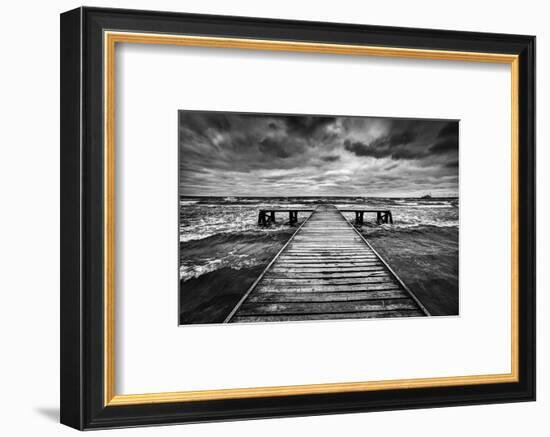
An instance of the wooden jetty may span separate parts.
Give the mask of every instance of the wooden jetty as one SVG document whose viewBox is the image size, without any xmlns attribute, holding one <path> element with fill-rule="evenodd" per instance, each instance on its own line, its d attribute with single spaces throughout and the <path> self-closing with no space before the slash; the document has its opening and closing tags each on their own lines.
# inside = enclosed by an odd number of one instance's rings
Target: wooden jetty
<svg viewBox="0 0 550 437">
<path fill-rule="evenodd" d="M 225 323 L 315 320 L 363 318 L 429 316 L 428 311 L 352 224 L 347 221 L 340 211 L 330 204 L 317 207 L 302 224 L 256 280 L 226 318 Z"/>
<path fill-rule="evenodd" d="M 313 212 L 313 209 L 295 208 L 269 208 L 267 209 L 260 209 L 258 216 L 258 225 L 262 226 L 266 226 L 276 221 L 276 213 L 289 213 L 289 224 L 293 224 L 297 223 L 298 219 L 298 212 Z"/>
</svg>

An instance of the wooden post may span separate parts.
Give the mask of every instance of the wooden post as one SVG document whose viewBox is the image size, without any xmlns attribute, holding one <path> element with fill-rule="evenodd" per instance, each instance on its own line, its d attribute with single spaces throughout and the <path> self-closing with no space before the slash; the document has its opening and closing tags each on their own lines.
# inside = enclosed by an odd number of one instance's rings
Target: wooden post
<svg viewBox="0 0 550 437">
<path fill-rule="evenodd" d="M 261 226 L 265 226 L 265 211 L 261 210 L 259 211 L 258 220 L 258 225 Z"/>
<path fill-rule="evenodd" d="M 289 224 L 295 224 L 297 221 L 297 211 L 289 211 Z"/>
<path fill-rule="evenodd" d="M 377 211 L 377 216 L 376 221 L 378 225 L 381 224 L 382 220 L 381 213 L 380 211 Z"/>
<path fill-rule="evenodd" d="M 360 213 L 360 225 L 362 226 L 364 223 L 364 213 L 362 210 Z"/>
<path fill-rule="evenodd" d="M 393 220 L 391 211 L 388 211 L 389 220 L 390 224 L 393 224 Z"/>
<path fill-rule="evenodd" d="M 275 211 L 270 211 L 270 221 L 271 223 L 275 223 Z"/>
</svg>

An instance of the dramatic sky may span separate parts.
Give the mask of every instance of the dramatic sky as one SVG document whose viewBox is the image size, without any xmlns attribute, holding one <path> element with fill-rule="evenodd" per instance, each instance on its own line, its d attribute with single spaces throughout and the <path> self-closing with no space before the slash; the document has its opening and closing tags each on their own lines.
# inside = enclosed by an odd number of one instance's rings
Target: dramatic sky
<svg viewBox="0 0 550 437">
<path fill-rule="evenodd" d="M 180 187 L 182 195 L 199 196 L 420 196 L 429 193 L 433 196 L 458 196 L 458 122 L 435 120 L 320 116 L 295 116 L 179 111 Z"/>
</svg>

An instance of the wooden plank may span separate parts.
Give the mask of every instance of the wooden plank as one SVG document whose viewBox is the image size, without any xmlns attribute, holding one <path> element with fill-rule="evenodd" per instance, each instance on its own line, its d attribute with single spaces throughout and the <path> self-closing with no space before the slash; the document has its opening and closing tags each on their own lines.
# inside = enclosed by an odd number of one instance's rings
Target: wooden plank
<svg viewBox="0 0 550 437">
<path fill-rule="evenodd" d="M 337 263 L 329 266 L 317 264 L 286 264 L 278 264 L 273 268 L 276 268 L 275 272 L 300 272 L 321 273 L 325 272 L 330 273 L 334 273 L 339 272 L 343 273 L 350 272 L 363 272 L 365 276 L 370 276 L 369 273 L 382 271 L 386 271 L 383 265 L 379 264 L 348 266 L 339 266 Z"/>
<path fill-rule="evenodd" d="M 389 273 L 383 267 L 382 265 L 365 267 L 336 267 L 330 268 L 320 267 L 311 267 L 307 266 L 303 267 L 299 265 L 277 265 L 269 271 L 275 273 L 286 273 L 290 274 L 297 273 L 320 273 L 318 274 L 327 273 L 325 274 L 340 273 L 344 274 L 348 273 L 361 274 L 366 277 L 382 273 Z"/>
<path fill-rule="evenodd" d="M 354 284 L 386 283 L 394 284 L 395 282 L 384 277 L 360 278 L 348 278 L 320 279 L 284 278 L 272 278 L 264 277 L 263 282 L 265 284 L 273 285 L 296 284 L 297 286 L 330 284 L 331 285 Z"/>
<path fill-rule="evenodd" d="M 300 236 L 296 237 L 295 241 L 309 241 L 313 242 L 325 239 L 329 236 L 333 240 L 345 240 L 357 242 L 362 242 L 357 236 L 353 235 L 349 235 L 349 233 L 339 233 L 335 235 L 335 231 L 328 231 L 326 232 L 308 232 L 300 233 Z"/>
<path fill-rule="evenodd" d="M 322 228 L 308 228 L 301 232 L 299 236 L 314 236 L 319 235 L 317 236 L 328 235 L 342 235 L 351 238 L 355 236 L 349 233 L 348 231 L 339 227 L 333 227 L 331 228 L 327 227 Z"/>
<path fill-rule="evenodd" d="M 361 240 L 357 237 L 352 235 L 341 233 L 343 234 L 335 235 L 330 230 L 325 233 L 306 233 L 302 234 L 294 240 L 296 242 L 305 241 L 313 243 L 320 241 L 323 242 L 328 238 L 335 241 L 343 241 L 356 242 L 361 243 Z"/>
<path fill-rule="evenodd" d="M 326 236 L 315 239 L 313 238 L 298 239 L 293 241 L 293 245 L 300 246 L 306 246 L 319 247 L 317 246 L 326 247 L 328 245 L 332 246 L 336 245 L 341 246 L 345 246 L 366 247 L 362 242 L 357 240 L 353 238 L 346 241 L 342 238 L 329 238 Z"/>
<path fill-rule="evenodd" d="M 305 232 L 300 234 L 300 237 L 314 237 L 314 236 L 318 237 L 327 236 L 327 235 L 336 237 L 339 236 L 343 236 L 347 238 L 353 238 L 354 236 L 355 235 L 350 235 L 349 232 L 342 231 L 338 231 L 335 227 L 334 229 L 316 230 L 311 229 L 306 231 Z"/>
<path fill-rule="evenodd" d="M 345 241 L 341 239 L 331 241 L 327 238 L 323 238 L 316 241 L 312 240 L 308 240 L 303 242 L 299 240 L 294 242 L 293 243 L 293 248 L 300 247 L 300 248 L 325 249 L 337 248 L 352 249 L 361 249 L 364 247 L 360 242 L 355 240 L 349 241 Z"/>
<path fill-rule="evenodd" d="M 361 278 L 369 277 L 384 278 L 388 281 L 391 281 L 391 277 L 386 271 L 371 272 L 368 275 L 364 272 L 270 272 L 265 275 L 266 278 L 277 279 L 290 279 L 294 278 L 299 279 L 330 279 Z"/>
<path fill-rule="evenodd" d="M 307 258 L 320 259 L 333 258 L 337 255 L 321 254 L 317 252 L 312 253 L 308 252 L 286 252 L 280 255 L 279 258 L 286 258 L 299 260 L 301 258 Z M 343 258 L 352 259 L 359 258 L 374 259 L 378 260 L 379 258 L 375 255 L 373 253 L 365 252 L 356 253 L 352 251 L 353 252 L 344 252 L 337 254 L 338 259 Z"/>
<path fill-rule="evenodd" d="M 276 266 L 286 265 L 284 266 L 289 267 L 295 266 L 297 268 L 311 268 L 307 265 L 315 265 L 321 263 L 335 264 L 339 264 L 343 263 L 348 264 L 364 263 L 365 265 L 363 267 L 373 268 L 374 267 L 380 267 L 384 268 L 384 265 L 377 260 L 367 259 L 346 259 L 330 258 L 325 260 L 319 259 L 313 259 L 309 258 L 297 260 L 294 260 L 287 258 L 277 260 Z"/>
<path fill-rule="evenodd" d="M 368 250 L 368 247 L 364 245 L 361 241 L 354 240 L 348 241 L 344 241 L 340 238 L 332 238 L 328 236 L 323 237 L 319 238 L 315 242 L 314 239 L 300 240 L 293 241 L 293 246 L 303 246 L 305 247 L 310 246 L 315 248 L 319 247 L 326 248 L 330 248 L 334 246 L 353 246 L 358 249 L 364 249 Z"/>
<path fill-rule="evenodd" d="M 295 248 L 286 250 L 284 255 L 301 255 L 324 256 L 374 256 L 374 258 L 379 259 L 372 252 L 367 249 L 361 249 L 357 248 L 352 250 L 341 250 L 333 248 L 320 249 L 312 249 L 300 248 Z"/>
<path fill-rule="evenodd" d="M 327 238 L 331 240 L 338 240 L 339 238 L 343 238 L 355 241 L 358 240 L 352 234 L 350 237 L 349 233 L 343 233 L 345 232 L 340 233 L 335 231 L 328 230 L 324 232 L 306 232 L 300 235 L 300 240 L 296 240 L 299 241 L 308 239 L 315 240 L 323 239 Z"/>
<path fill-rule="evenodd" d="M 287 315 L 273 315 L 251 316 L 237 316 L 230 321 L 233 323 L 251 323 L 274 322 L 303 321 L 324 320 L 339 319 L 337 320 L 354 319 L 387 318 L 420 317 L 425 315 L 417 310 L 407 310 L 405 311 L 381 311 L 363 312 L 349 313 L 327 314 L 309 314 Z"/>
<path fill-rule="evenodd" d="M 311 259 L 315 260 L 320 261 L 327 259 L 334 258 L 341 260 L 348 259 L 351 263 L 354 260 L 363 260 L 371 262 L 376 261 L 380 262 L 379 258 L 371 254 L 367 253 L 354 253 L 346 255 L 346 252 L 332 252 L 317 251 L 313 252 L 288 252 L 281 256 L 291 260 L 295 260 L 297 261 L 305 259 Z"/>
<path fill-rule="evenodd" d="M 367 275 L 374 272 L 387 272 L 383 265 L 363 267 L 335 267 L 331 268 L 319 267 L 311 267 L 305 266 L 298 264 L 275 264 L 271 270 L 272 272 L 297 273 L 303 272 L 318 273 L 326 273 L 349 272 L 363 272 Z"/>
<path fill-rule="evenodd" d="M 319 314 L 355 312 L 382 311 L 405 310 L 416 310 L 419 308 L 411 298 L 404 299 L 387 299 L 356 301 L 332 302 L 252 302 L 247 301 L 243 304 L 239 315 L 287 314 Z"/>
<path fill-rule="evenodd" d="M 322 250 L 326 251 L 335 250 L 339 250 L 364 251 L 372 253 L 372 251 L 366 246 L 360 243 L 353 243 L 351 248 L 341 244 L 337 241 L 331 241 L 325 238 L 322 244 L 317 244 L 313 245 L 305 243 L 299 243 L 293 242 L 292 247 L 289 247 L 288 250 Z"/>
<path fill-rule="evenodd" d="M 335 235 L 343 235 L 350 236 L 349 232 L 340 226 L 336 227 L 337 226 L 331 227 L 323 226 L 325 227 L 309 227 L 304 229 L 299 235 L 328 235 L 326 234 Z"/>
<path fill-rule="evenodd" d="M 383 265 L 376 258 L 366 257 L 313 257 L 309 256 L 305 257 L 299 257 L 286 256 L 282 257 L 279 257 L 277 261 L 281 263 L 294 264 L 298 265 L 303 264 L 307 264 L 319 262 L 335 263 L 344 262 L 364 262 L 377 263 Z"/>
<path fill-rule="evenodd" d="M 360 242 L 354 242 L 350 243 L 342 242 L 338 240 L 332 240 L 325 238 L 322 241 L 311 243 L 303 241 L 302 242 L 298 241 L 299 242 L 293 241 L 292 246 L 288 248 L 291 250 L 294 248 L 306 248 L 311 250 L 316 249 L 320 249 L 329 250 L 338 248 L 343 249 L 369 250 L 370 249 Z"/>
<path fill-rule="evenodd" d="M 328 269 L 336 267 L 336 268 L 345 267 L 377 267 L 383 265 L 376 261 L 368 261 L 346 262 L 338 262 L 328 263 L 320 261 L 319 262 L 305 263 L 300 264 L 300 267 L 305 268 L 328 268 Z M 287 262 L 278 262 L 273 266 L 280 267 L 291 267 L 296 266 L 296 264 Z"/>
<path fill-rule="evenodd" d="M 359 292 L 340 292 L 324 293 L 320 292 L 304 293 L 288 292 L 256 293 L 249 298 L 248 302 L 330 302 L 353 301 L 408 298 L 404 290 L 387 290 Z"/>
<path fill-rule="evenodd" d="M 273 273 L 266 274 L 266 279 L 285 279 L 308 280 L 343 280 L 348 279 L 348 281 L 342 283 L 347 284 L 356 283 L 363 284 L 366 282 L 357 282 L 356 279 L 365 279 L 365 275 L 361 274 L 364 272 L 328 273 L 329 274 L 320 273 L 279 273 L 275 272 Z M 392 277 L 388 274 L 384 272 L 380 272 L 382 273 L 370 276 L 367 278 L 383 278 L 387 282 L 392 282 Z M 382 280 L 377 282 L 383 282 Z"/>
<path fill-rule="evenodd" d="M 399 290 L 400 288 L 396 283 L 371 283 L 369 284 L 325 284 L 303 285 L 287 284 L 283 285 L 261 284 L 256 289 L 257 293 L 270 292 L 278 293 L 281 292 L 307 293 L 316 292 L 320 293 L 327 292 L 332 292 L 371 291 L 390 290 Z"/>
<path fill-rule="evenodd" d="M 366 248 L 358 246 L 350 247 L 346 247 L 334 245 L 317 246 L 295 245 L 284 252 L 285 254 L 296 255 L 294 254 L 325 256 L 333 254 L 339 256 L 373 256 L 378 259 L 374 253 Z"/>
<path fill-rule="evenodd" d="M 352 239 L 356 236 L 351 235 L 347 232 L 341 232 L 335 229 L 327 229 L 322 231 L 314 230 L 316 231 L 310 230 L 300 234 L 300 238 L 305 237 L 314 239 L 315 238 L 319 238 L 328 237 L 335 240 L 339 237 L 347 238 Z"/>
<path fill-rule="evenodd" d="M 371 257 L 371 252 L 360 250 L 355 250 L 351 251 L 345 250 L 340 251 L 331 249 L 329 250 L 304 250 L 294 249 L 285 252 L 285 256 L 288 255 L 295 256 L 293 255 L 302 256 L 314 256 L 337 257 L 353 256 L 356 257 Z M 373 258 L 380 260 L 375 255 Z"/>
<path fill-rule="evenodd" d="M 309 226 L 304 229 L 304 235 L 307 234 L 319 233 L 320 234 L 332 233 L 333 232 L 339 234 L 346 235 L 350 235 L 340 224 L 336 225 L 335 223 L 331 225 L 313 226 Z"/>
<path fill-rule="evenodd" d="M 351 256 L 347 256 L 343 254 L 337 253 L 328 253 L 324 254 L 314 253 L 287 253 L 283 256 L 289 260 L 298 262 L 298 261 L 311 259 L 317 261 L 321 261 L 331 259 L 337 259 L 337 261 L 348 261 L 353 262 L 356 260 L 360 261 L 375 262 L 380 262 L 379 258 L 375 257 L 365 254 L 355 254 Z"/>
<path fill-rule="evenodd" d="M 266 323 L 273 322 L 304 321 L 327 320 L 336 319 L 340 320 L 353 319 L 387 318 L 420 317 L 425 315 L 418 311 L 410 310 L 412 311 L 382 311 L 355 313 L 327 314 L 295 315 L 272 315 L 235 317 L 231 322 L 238 323 Z"/>
<path fill-rule="evenodd" d="M 305 231 L 305 232 L 300 234 L 300 237 L 305 236 L 311 237 L 318 236 L 318 237 L 327 236 L 327 235 L 336 237 L 339 236 L 343 236 L 347 238 L 352 238 L 355 236 L 348 233 L 350 232 L 340 231 L 336 228 L 331 229 L 329 228 L 323 229 L 310 229 Z"/>
</svg>

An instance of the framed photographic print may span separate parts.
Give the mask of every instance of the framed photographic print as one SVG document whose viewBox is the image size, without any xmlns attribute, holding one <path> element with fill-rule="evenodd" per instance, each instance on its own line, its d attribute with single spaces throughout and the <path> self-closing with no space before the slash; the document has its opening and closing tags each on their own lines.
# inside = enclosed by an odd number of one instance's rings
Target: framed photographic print
<svg viewBox="0 0 550 437">
<path fill-rule="evenodd" d="M 61 422 L 76 429 L 86 429 L 535 400 L 535 37 L 96 8 L 81 8 L 61 14 Z"/>
</svg>

